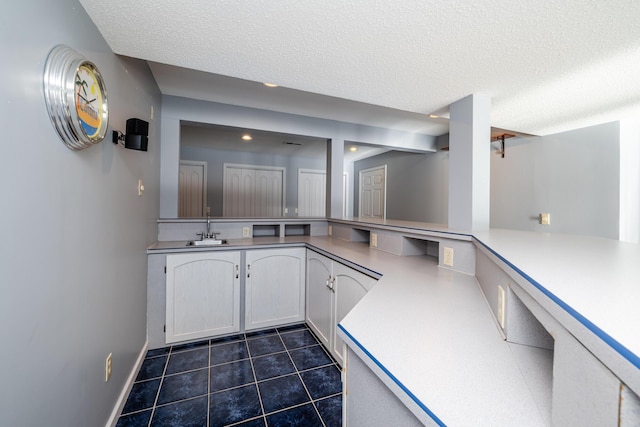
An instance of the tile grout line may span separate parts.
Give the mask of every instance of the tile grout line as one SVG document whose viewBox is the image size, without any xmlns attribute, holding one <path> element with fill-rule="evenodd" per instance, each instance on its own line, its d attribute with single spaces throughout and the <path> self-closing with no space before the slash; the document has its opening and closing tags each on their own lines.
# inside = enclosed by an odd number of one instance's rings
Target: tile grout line
<svg viewBox="0 0 640 427">
<path fill-rule="evenodd" d="M 207 389 L 207 416 L 206 420 L 207 420 L 206 426 L 208 427 L 210 424 L 210 415 L 211 383 L 211 357 L 212 349 L 211 340 L 209 340 L 208 352 L 207 373 L 207 380 L 208 384 Z"/>
<path fill-rule="evenodd" d="M 174 346 L 170 346 L 169 353 L 168 351 L 167 358 L 163 370 L 162 375 L 160 378 L 160 382 L 156 394 L 153 405 L 151 408 L 151 412 L 148 424 L 148 427 L 151 427 L 153 418 L 155 414 L 157 403 L 162 385 L 164 381 L 165 375 L 171 355 L 171 350 Z"/>
<path fill-rule="evenodd" d="M 263 421 L 266 427 L 267 424 L 265 412 L 261 394 L 258 385 L 257 378 L 253 362 L 253 358 L 251 355 L 251 351 L 246 336 L 246 332 L 244 341 L 247 351 L 252 370 L 254 381 L 259 401 L 261 408 Z"/>
<path fill-rule="evenodd" d="M 326 425 L 316 406 L 313 402 L 313 398 L 310 393 L 303 379 L 300 374 L 299 370 L 290 354 L 289 350 L 281 336 L 278 331 L 278 336 L 280 339 L 290 359 L 290 360 L 294 367 L 295 371 L 307 394 L 309 398 L 309 402 L 312 406 L 316 414 L 320 420 L 323 427 L 326 427 Z"/>
<path fill-rule="evenodd" d="M 243 342 L 248 355 L 245 359 L 234 360 L 217 364 L 216 366 L 223 366 L 249 360 L 251 367 L 254 381 L 248 384 L 243 384 L 238 386 L 216 391 L 216 393 L 243 387 L 251 384 L 255 385 L 261 408 L 261 415 L 234 423 L 233 426 L 249 421 L 262 419 L 264 425 L 268 426 L 263 400 L 259 387 L 260 383 L 288 376 L 295 373 L 302 384 L 309 401 L 270 412 L 269 415 L 275 414 L 296 408 L 311 404 L 323 427 L 327 426 L 316 405 L 319 401 L 340 396 L 342 392 L 320 397 L 314 400 L 300 373 L 333 366 L 340 371 L 339 367 L 333 358 L 322 345 L 307 325 L 302 324 L 301 327 L 281 331 L 275 328 L 273 333 L 248 337 L 246 333 L 239 335 L 237 340 L 226 342 L 218 342 L 213 344 L 211 339 L 207 340 L 207 410 L 206 421 L 208 426 L 211 421 L 211 410 L 212 380 L 211 376 L 212 366 L 212 353 L 215 346 Z M 196 396 L 167 403 L 163 405 L 158 405 L 160 393 L 165 380 L 172 376 L 202 370 L 202 367 L 185 371 L 175 372 L 171 374 L 167 373 L 170 360 L 174 355 L 180 355 L 190 351 L 202 349 L 203 345 L 190 348 L 182 348 L 176 351 L 175 346 L 169 346 L 162 372 L 159 377 L 145 379 L 149 381 L 156 379 L 160 380 L 153 404 L 150 408 L 132 412 L 126 415 L 143 412 L 150 409 L 150 417 L 147 426 L 150 427 L 158 408 L 202 397 Z M 294 369 L 294 372 L 265 379 L 258 381 L 254 363 L 255 359 L 285 352 Z M 329 356 L 330 363 L 301 370 L 296 365 L 291 355 L 292 351 L 319 346 L 324 354 Z M 285 350 L 254 356 L 252 355 L 249 345 L 250 340 L 263 338 L 277 335 L 280 342 Z M 285 343 L 283 337 L 298 332 L 303 334 L 310 333 L 315 344 L 308 344 L 305 339 L 302 346 L 289 349 Z M 152 359 L 166 356 L 163 354 L 158 354 L 144 359 Z"/>
</svg>

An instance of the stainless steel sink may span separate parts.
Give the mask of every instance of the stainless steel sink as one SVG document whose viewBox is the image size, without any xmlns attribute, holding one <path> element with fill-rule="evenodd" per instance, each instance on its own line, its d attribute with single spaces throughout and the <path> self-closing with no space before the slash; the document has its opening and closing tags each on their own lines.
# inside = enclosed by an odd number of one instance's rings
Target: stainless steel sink
<svg viewBox="0 0 640 427">
<path fill-rule="evenodd" d="M 201 240 L 197 240 L 189 241 L 187 242 L 187 246 L 217 246 L 227 244 L 227 241 L 223 239 L 203 239 Z"/>
</svg>

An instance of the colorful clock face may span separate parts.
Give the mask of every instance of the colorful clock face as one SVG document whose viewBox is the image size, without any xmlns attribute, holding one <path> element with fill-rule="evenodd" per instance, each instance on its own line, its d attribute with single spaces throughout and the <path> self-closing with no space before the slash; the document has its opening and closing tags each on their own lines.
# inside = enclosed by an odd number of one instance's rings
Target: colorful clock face
<svg viewBox="0 0 640 427">
<path fill-rule="evenodd" d="M 99 83 L 98 78 L 91 67 L 87 65 L 81 65 L 78 69 L 75 78 L 75 102 L 77 117 L 79 122 L 87 137 L 94 138 L 99 135 L 102 127 L 103 113 L 103 98 L 102 89 Z"/>
<path fill-rule="evenodd" d="M 107 94 L 101 74 L 97 67 L 77 52 L 66 46 L 60 45 L 51 50 L 48 56 L 43 77 L 45 101 L 52 123 L 58 134 L 67 147 L 75 150 L 82 149 L 102 141 L 107 133 L 108 121 L 108 111 Z"/>
</svg>

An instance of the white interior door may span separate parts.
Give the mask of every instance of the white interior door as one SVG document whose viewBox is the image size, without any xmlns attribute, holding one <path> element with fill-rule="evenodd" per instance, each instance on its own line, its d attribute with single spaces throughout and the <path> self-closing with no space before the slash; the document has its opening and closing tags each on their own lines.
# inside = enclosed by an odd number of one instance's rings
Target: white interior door
<svg viewBox="0 0 640 427">
<path fill-rule="evenodd" d="M 359 176 L 359 192 L 360 196 L 359 201 L 359 216 L 364 217 L 380 218 L 382 219 L 386 218 L 386 165 L 360 171 Z"/>
<path fill-rule="evenodd" d="M 326 216 L 326 172 L 322 170 L 299 169 L 298 174 L 298 215 L 306 217 L 322 217 Z"/>
<path fill-rule="evenodd" d="M 223 198 L 223 216 L 249 216 L 242 214 L 251 210 L 251 198 L 253 194 L 253 188 L 251 174 L 243 174 L 243 169 L 238 167 L 225 167 L 224 177 Z"/>
<path fill-rule="evenodd" d="M 253 216 L 264 217 L 274 217 L 281 216 L 283 212 L 283 170 L 273 170 L 257 169 L 255 172 L 255 184 L 254 207 Z"/>
<path fill-rule="evenodd" d="M 179 217 L 200 217 L 206 215 L 207 201 L 207 163 L 196 161 L 180 161 L 179 170 Z"/>
<path fill-rule="evenodd" d="M 285 175 L 286 168 L 224 164 L 223 201 L 223 216 L 234 217 L 276 217 L 282 215 L 284 203 Z"/>
</svg>

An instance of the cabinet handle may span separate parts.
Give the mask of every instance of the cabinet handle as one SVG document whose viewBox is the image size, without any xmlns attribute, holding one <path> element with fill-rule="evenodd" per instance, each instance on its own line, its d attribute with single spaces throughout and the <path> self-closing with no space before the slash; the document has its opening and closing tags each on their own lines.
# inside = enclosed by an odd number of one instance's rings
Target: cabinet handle
<svg viewBox="0 0 640 427">
<path fill-rule="evenodd" d="M 236 267 L 236 274 L 235 278 L 238 279 L 239 277 L 239 265 L 234 266 Z"/>
<path fill-rule="evenodd" d="M 335 293 L 334 285 L 335 281 L 335 277 L 331 278 L 333 277 L 330 276 L 327 282 L 327 286 L 331 291 Z"/>
<path fill-rule="evenodd" d="M 250 264 L 248 264 L 247 267 L 247 278 L 250 278 Z"/>
</svg>

